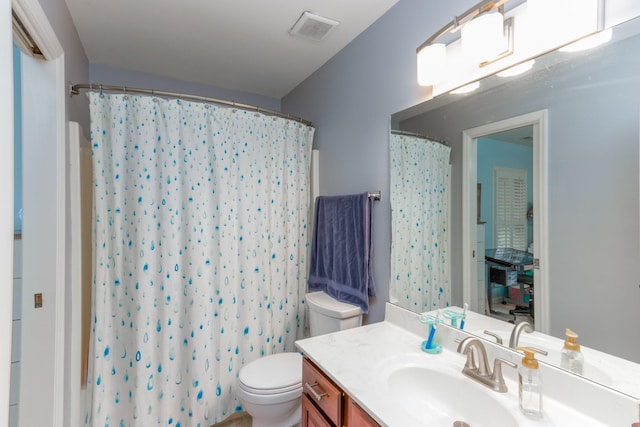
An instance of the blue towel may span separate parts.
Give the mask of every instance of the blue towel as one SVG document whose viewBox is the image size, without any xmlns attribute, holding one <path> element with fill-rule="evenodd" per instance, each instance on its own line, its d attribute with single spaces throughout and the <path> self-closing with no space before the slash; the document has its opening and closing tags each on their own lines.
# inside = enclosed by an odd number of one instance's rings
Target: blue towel
<svg viewBox="0 0 640 427">
<path fill-rule="evenodd" d="M 366 192 L 362 194 L 341 196 L 322 196 L 316 198 L 314 228 L 311 252 L 309 283 L 309 290 L 322 290 L 337 300 L 359 306 L 367 314 L 369 306 L 369 296 L 375 296 L 375 285 L 373 280 L 372 265 L 373 246 L 371 236 L 371 201 Z"/>
</svg>

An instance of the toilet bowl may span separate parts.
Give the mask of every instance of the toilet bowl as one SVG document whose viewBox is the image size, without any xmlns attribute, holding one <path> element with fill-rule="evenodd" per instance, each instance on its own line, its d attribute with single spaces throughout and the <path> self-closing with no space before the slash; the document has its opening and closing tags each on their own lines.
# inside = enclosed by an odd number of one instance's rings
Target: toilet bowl
<svg viewBox="0 0 640 427">
<path fill-rule="evenodd" d="M 302 356 L 298 353 L 279 353 L 256 360 L 246 365 L 240 370 L 238 396 L 242 400 L 244 409 L 253 417 L 253 427 L 290 427 L 300 422 L 301 416 L 301 402 L 302 386 L 301 382 L 302 362 Z"/>
<path fill-rule="evenodd" d="M 258 359 L 246 365 L 240 370 L 238 396 L 241 400 L 244 408 L 253 418 L 253 427 L 289 427 L 299 424 L 301 420 L 302 374 L 302 356 L 298 353 L 290 352 L 275 354 Z M 310 336 L 316 336 L 362 325 L 362 311 L 359 307 L 337 301 L 323 292 L 306 293 L 305 299 L 309 306 Z"/>
</svg>

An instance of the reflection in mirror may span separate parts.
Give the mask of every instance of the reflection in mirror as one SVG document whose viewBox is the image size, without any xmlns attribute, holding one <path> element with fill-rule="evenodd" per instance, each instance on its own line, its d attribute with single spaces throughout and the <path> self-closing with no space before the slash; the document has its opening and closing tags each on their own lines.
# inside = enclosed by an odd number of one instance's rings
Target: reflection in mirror
<svg viewBox="0 0 640 427">
<path fill-rule="evenodd" d="M 473 242 L 472 251 L 478 251 L 478 236 L 464 236 L 468 219 L 477 222 L 476 203 L 480 200 L 481 223 L 489 219 L 483 211 L 494 202 L 486 191 L 494 185 L 481 181 L 480 171 L 473 171 L 482 187 L 480 198 L 473 190 L 473 203 L 462 195 L 463 179 L 467 165 L 463 163 L 463 131 L 534 112 L 547 111 L 546 153 L 540 166 L 546 182 L 546 196 L 543 201 L 544 209 L 527 199 L 526 213 L 532 203 L 533 223 L 537 216 L 546 218 L 546 230 L 528 251 L 537 259 L 541 247 L 549 248 L 545 263 L 535 270 L 533 281 L 535 311 L 544 310 L 549 314 L 548 334 L 523 334 L 522 338 L 544 340 L 558 352 L 564 340 L 565 327 L 579 333 L 586 365 L 595 363 L 602 369 L 622 366 L 621 358 L 635 367 L 640 360 L 640 344 L 636 329 L 640 322 L 640 312 L 637 308 L 640 297 L 640 190 L 639 186 L 640 64 L 640 21 L 634 20 L 616 27 L 611 41 L 605 46 L 585 52 L 572 53 L 554 52 L 537 59 L 534 68 L 521 76 L 504 79 L 494 76 L 480 82 L 481 92 L 461 96 L 445 95 L 393 115 L 392 128 L 433 136 L 448 142 L 451 147 L 451 168 L 449 240 L 451 303 L 459 307 L 466 301 L 479 313 L 485 314 L 487 299 L 479 292 L 474 300 L 463 294 L 464 281 L 462 260 L 471 256 L 463 252 L 463 239 Z M 524 302 L 529 288 L 517 286 L 518 293 L 497 295 L 491 301 L 501 305 L 501 297 Z M 548 299 L 537 299 L 537 276 L 541 271 L 546 275 Z M 493 327 L 508 338 L 513 324 L 492 319 L 497 322 Z M 640 391 L 614 382 L 607 385 L 640 398 Z M 402 281 L 391 276 L 390 299 L 399 301 L 396 285 Z M 480 251 L 475 261 L 478 265 L 480 281 L 485 273 L 485 262 Z M 485 246 L 492 249 L 495 232 L 488 232 L 485 225 Z M 483 335 L 483 329 L 468 321 L 468 330 Z M 527 223 L 527 234 L 541 230 Z M 464 217 L 462 212 L 472 204 L 474 210 Z M 594 380 L 608 378 L 606 373 L 590 377 Z M 393 246 L 400 245 L 392 228 Z M 640 375 L 626 381 L 640 384 Z M 614 364 L 602 357 L 613 354 Z M 419 264 L 424 267 L 432 264 L 426 259 Z M 402 306 L 409 307 L 412 301 L 404 301 Z M 413 309 L 421 311 L 419 302 Z"/>
<path fill-rule="evenodd" d="M 478 300 L 471 307 L 508 321 L 525 321 L 535 324 L 532 300 L 534 296 L 534 270 L 527 267 L 532 265 L 533 241 L 533 126 L 526 126 L 477 138 L 477 208 L 476 223 L 478 262 L 477 290 L 471 293 L 470 298 Z M 485 259 L 493 260 L 485 265 Z"/>
<path fill-rule="evenodd" d="M 635 363 L 582 345 L 581 350 L 584 357 L 583 366 L 583 376 L 604 386 L 612 388 L 640 400 L 640 364 Z M 502 345 L 511 347 L 511 340 L 514 336 L 513 331 L 517 329 L 511 324 L 498 319 L 471 312 L 467 312 L 464 331 L 492 342 L 498 341 Z M 552 336 L 535 331 L 531 332 L 522 328 L 514 346 L 523 346 L 538 349 L 548 353 L 544 355 L 539 354 L 536 356 L 539 361 L 559 367 L 561 366 L 561 351 L 563 347 L 563 340 Z M 461 308 L 453 307 L 448 310 L 456 310 L 461 312 Z M 445 323 L 441 327 L 451 327 Z"/>
<path fill-rule="evenodd" d="M 396 132 L 391 134 L 390 147 L 391 174 L 390 178 L 393 238 L 391 252 L 391 274 L 394 292 L 391 300 L 402 307 L 419 313 L 450 305 L 451 297 L 449 251 L 450 152 L 451 148 L 441 142 L 414 135 Z"/>
</svg>

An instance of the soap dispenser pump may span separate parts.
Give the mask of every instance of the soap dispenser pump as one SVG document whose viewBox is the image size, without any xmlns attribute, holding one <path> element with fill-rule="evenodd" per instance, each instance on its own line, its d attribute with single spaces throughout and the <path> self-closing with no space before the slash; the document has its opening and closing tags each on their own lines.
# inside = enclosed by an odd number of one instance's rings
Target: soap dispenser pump
<svg viewBox="0 0 640 427">
<path fill-rule="evenodd" d="M 565 332 L 566 338 L 564 345 L 561 351 L 561 367 L 575 373 L 582 375 L 583 373 L 584 357 L 580 349 L 580 346 L 577 342 L 578 335 L 568 327 Z"/>
<path fill-rule="evenodd" d="M 531 417 L 542 417 L 542 377 L 539 368 L 539 363 L 535 358 L 534 349 L 526 347 L 518 347 L 518 350 L 524 351 L 525 355 L 522 361 L 521 366 L 518 371 L 519 399 L 519 407 L 522 413 Z"/>
</svg>

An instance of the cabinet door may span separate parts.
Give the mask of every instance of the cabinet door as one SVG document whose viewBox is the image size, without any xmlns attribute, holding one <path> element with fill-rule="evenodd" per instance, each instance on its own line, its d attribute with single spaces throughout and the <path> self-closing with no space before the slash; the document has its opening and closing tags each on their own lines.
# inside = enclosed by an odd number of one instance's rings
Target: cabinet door
<svg viewBox="0 0 640 427">
<path fill-rule="evenodd" d="M 314 404 L 310 400 L 306 394 L 302 394 L 302 427 L 334 427 L 318 410 Z"/>
<path fill-rule="evenodd" d="M 361 408 L 347 395 L 346 400 L 347 400 L 346 405 L 347 412 L 345 418 L 345 427 L 379 427 L 379 424 Z"/>
</svg>

